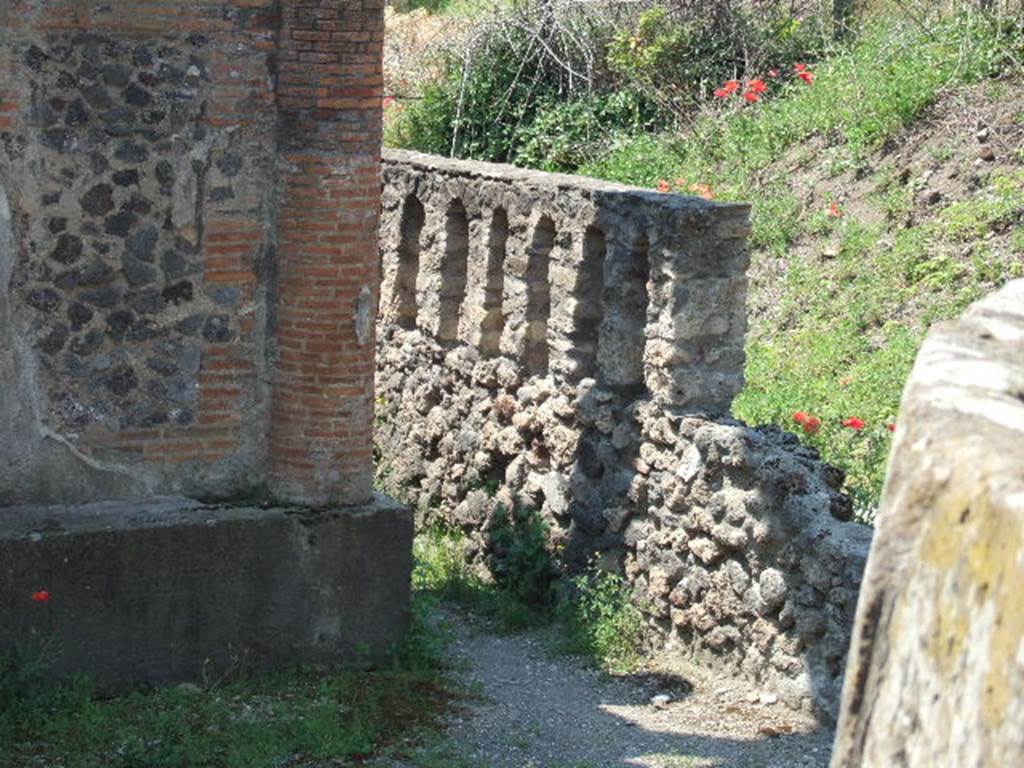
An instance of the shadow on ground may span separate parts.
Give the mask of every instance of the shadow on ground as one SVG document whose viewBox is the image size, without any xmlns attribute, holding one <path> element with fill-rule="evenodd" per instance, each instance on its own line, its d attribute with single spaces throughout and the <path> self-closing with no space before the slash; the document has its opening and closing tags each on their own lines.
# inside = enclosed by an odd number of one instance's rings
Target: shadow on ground
<svg viewBox="0 0 1024 768">
<path fill-rule="evenodd" d="M 693 674 L 637 674 L 614 678 L 590 668 L 578 660 L 550 653 L 538 634 L 496 635 L 471 618 L 451 613 L 450 619 L 455 638 L 452 648 L 461 683 L 474 695 L 451 715 L 445 735 L 407 757 L 377 764 L 396 768 L 822 768 L 828 764 L 832 732 L 779 705 L 753 701 L 752 689 L 734 680 L 694 670 Z M 666 693 L 671 699 L 662 709 L 652 705 L 652 697 Z"/>
</svg>

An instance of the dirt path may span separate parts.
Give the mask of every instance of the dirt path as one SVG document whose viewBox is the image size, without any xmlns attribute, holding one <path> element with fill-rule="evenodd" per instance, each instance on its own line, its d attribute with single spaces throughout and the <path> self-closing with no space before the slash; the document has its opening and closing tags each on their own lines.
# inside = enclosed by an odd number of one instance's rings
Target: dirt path
<svg viewBox="0 0 1024 768">
<path fill-rule="evenodd" d="M 756 691 L 728 679 L 716 679 L 694 670 L 650 673 L 612 678 L 564 656 L 550 654 L 539 635 L 496 635 L 481 624 L 464 616 L 449 616 L 455 639 L 451 650 L 460 669 L 461 682 L 476 696 L 453 713 L 444 738 L 403 762 L 390 764 L 396 768 L 822 768 L 828 764 L 832 733 L 776 704 L 760 704 Z M 666 693 L 672 700 L 660 708 L 652 704 L 652 697 Z"/>
</svg>

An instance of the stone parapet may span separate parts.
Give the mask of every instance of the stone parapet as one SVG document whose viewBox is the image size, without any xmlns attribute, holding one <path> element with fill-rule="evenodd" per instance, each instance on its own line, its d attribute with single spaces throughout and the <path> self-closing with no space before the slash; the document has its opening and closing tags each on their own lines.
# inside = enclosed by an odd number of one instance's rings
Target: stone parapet
<svg viewBox="0 0 1024 768">
<path fill-rule="evenodd" d="M 493 164 L 445 159 L 392 149 L 383 158 L 384 191 L 382 233 L 382 320 L 406 329 L 417 328 L 447 347 L 470 345 L 485 358 L 504 357 L 529 374 L 569 382 L 592 378 L 606 386 L 649 395 L 668 407 L 726 412 L 742 385 L 749 206 L 665 194 L 578 177 L 542 173 Z"/>
<path fill-rule="evenodd" d="M 382 296 L 377 375 L 378 483 L 418 508 L 422 520 L 460 529 L 468 536 L 467 556 L 483 568 L 501 560 L 492 533 L 498 511 L 518 508 L 536 511 L 545 521 L 552 558 L 569 573 L 596 563 L 623 575 L 646 612 L 653 637 L 688 659 L 749 679 L 786 705 L 834 719 L 854 606 L 871 530 L 851 521 L 851 502 L 839 492 L 843 475 L 778 429 L 752 429 L 726 414 L 743 381 L 747 207 L 663 194 L 586 179 L 388 151 L 383 157 Z"/>
</svg>

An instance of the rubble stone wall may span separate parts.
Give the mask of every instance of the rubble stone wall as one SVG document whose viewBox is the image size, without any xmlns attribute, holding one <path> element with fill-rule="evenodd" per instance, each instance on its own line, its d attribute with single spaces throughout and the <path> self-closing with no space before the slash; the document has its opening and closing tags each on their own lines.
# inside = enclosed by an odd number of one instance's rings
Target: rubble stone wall
<svg viewBox="0 0 1024 768">
<path fill-rule="evenodd" d="M 1024 546 L 1024 281 L 1016 281 L 971 307 L 961 319 L 935 326 L 923 344 L 905 390 L 874 544 L 868 562 L 843 693 L 843 706 L 832 763 L 835 768 L 879 766 L 1007 766 L 1024 764 Z"/>
<path fill-rule="evenodd" d="M 791 436 L 770 428 L 751 428 L 727 416 L 742 381 L 749 209 L 588 180 L 402 152 L 385 152 L 383 165 L 382 276 L 377 381 L 378 480 L 384 489 L 417 506 L 422 520 L 459 526 L 470 538 L 469 558 L 488 561 L 488 530 L 497 508 L 534 508 L 548 521 L 551 549 L 570 572 L 596 559 L 626 575 L 658 636 L 681 654 L 758 682 L 767 698 L 833 718 L 870 530 L 850 521 L 851 502 L 839 493 L 842 477 Z"/>
<path fill-rule="evenodd" d="M 377 283 L 382 0 L 107 0 L 1 0 L 0 16 L 0 504 L 67 502 L 177 492 L 208 498 L 246 497 L 269 490 L 283 500 L 304 503 L 362 503 L 370 500 L 373 356 L 372 294 Z"/>
</svg>

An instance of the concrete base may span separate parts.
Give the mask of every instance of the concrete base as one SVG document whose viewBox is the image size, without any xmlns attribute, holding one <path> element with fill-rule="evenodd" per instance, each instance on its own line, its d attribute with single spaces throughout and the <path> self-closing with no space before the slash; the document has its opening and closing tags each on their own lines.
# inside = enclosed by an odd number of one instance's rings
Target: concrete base
<svg viewBox="0 0 1024 768">
<path fill-rule="evenodd" d="M 408 620 L 413 522 L 410 511 L 379 495 L 370 506 L 313 512 L 307 509 L 207 506 L 187 499 L 165 498 L 142 502 L 109 502 L 79 506 L 0 508 L 0 653 L 35 636 L 48 645 L 48 674 L 57 679 L 84 672 L 104 691 L 114 691 L 138 684 L 194 680 L 226 670 L 244 660 L 263 667 L 303 662 L 348 662 L 363 658 L 383 658 L 403 640 Z M 31 599 L 39 589 L 50 592 L 46 603 Z"/>
</svg>

